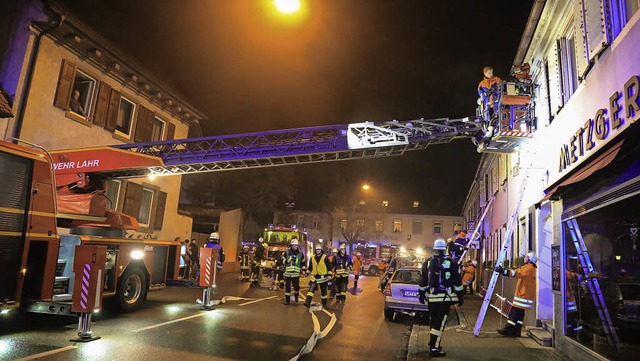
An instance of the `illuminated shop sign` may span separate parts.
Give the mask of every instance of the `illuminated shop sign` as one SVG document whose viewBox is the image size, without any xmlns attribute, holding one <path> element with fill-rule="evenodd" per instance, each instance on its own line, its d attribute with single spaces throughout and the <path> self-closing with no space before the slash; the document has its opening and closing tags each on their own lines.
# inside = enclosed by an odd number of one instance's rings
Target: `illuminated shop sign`
<svg viewBox="0 0 640 361">
<path fill-rule="evenodd" d="M 640 105 L 639 98 L 640 82 L 638 76 L 632 76 L 624 85 L 622 92 L 616 90 L 609 99 L 608 107 L 598 109 L 592 119 L 588 119 L 570 138 L 568 143 L 562 145 L 560 149 L 559 172 L 561 173 L 576 163 L 584 157 L 590 152 L 605 144 L 605 140 L 616 137 L 621 132 L 640 118 Z"/>
</svg>

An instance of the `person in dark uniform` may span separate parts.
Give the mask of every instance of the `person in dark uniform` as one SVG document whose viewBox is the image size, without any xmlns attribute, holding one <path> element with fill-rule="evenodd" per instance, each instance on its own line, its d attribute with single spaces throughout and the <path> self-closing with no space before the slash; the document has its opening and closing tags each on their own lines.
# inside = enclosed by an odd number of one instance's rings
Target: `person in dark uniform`
<svg viewBox="0 0 640 361">
<path fill-rule="evenodd" d="M 430 318 L 430 331 L 429 352 L 431 356 L 436 357 L 446 356 L 446 352 L 442 351 L 441 340 L 451 305 L 457 304 L 462 307 L 464 292 L 458 264 L 446 254 L 447 245 L 444 239 L 440 238 L 435 240 L 433 248 L 434 256 L 428 259 L 423 263 L 421 277 L 419 285 L 419 302 L 425 304 L 428 300 L 428 307 Z"/>
</svg>

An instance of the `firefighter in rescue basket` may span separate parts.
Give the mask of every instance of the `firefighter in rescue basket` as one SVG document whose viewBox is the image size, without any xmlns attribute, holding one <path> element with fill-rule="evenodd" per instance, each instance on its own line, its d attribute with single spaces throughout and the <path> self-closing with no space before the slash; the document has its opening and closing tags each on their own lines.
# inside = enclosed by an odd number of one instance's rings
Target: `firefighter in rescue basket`
<svg viewBox="0 0 640 361">
<path fill-rule="evenodd" d="M 426 260 L 422 266 L 422 272 L 419 287 L 419 302 L 423 304 L 428 301 L 428 307 L 430 318 L 430 331 L 429 352 L 431 356 L 437 357 L 446 356 L 446 352 L 442 350 L 441 343 L 442 335 L 444 331 L 451 305 L 457 304 L 462 307 L 464 292 L 457 262 L 449 257 L 446 253 L 447 246 L 445 240 L 441 238 L 435 240 L 433 248 L 434 256 Z"/>
</svg>

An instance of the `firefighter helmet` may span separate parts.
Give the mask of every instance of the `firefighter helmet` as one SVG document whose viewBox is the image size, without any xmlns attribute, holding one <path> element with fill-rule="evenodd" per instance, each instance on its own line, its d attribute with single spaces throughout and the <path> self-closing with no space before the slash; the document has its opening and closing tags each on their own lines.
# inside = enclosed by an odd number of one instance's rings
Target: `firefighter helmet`
<svg viewBox="0 0 640 361">
<path fill-rule="evenodd" d="M 332 253 L 337 253 L 338 251 L 338 249 L 337 248 L 333 248 L 332 251 Z"/>
<path fill-rule="evenodd" d="M 446 243 L 444 239 L 443 238 L 439 238 L 435 240 L 434 243 L 433 249 L 442 251 L 446 250 Z"/>
<path fill-rule="evenodd" d="M 265 249 L 268 249 L 268 244 L 265 242 L 263 242 L 262 245 Z"/>
<path fill-rule="evenodd" d="M 212 232 L 209 237 L 209 239 L 215 240 L 219 240 L 220 239 L 219 234 L 218 232 Z"/>
<path fill-rule="evenodd" d="M 315 248 L 316 252 L 318 250 L 322 251 L 323 249 L 321 245 L 316 245 Z"/>
<path fill-rule="evenodd" d="M 295 246 L 293 245 L 298 246 L 299 244 L 299 243 L 297 239 L 292 239 L 291 242 L 291 246 Z"/>
<path fill-rule="evenodd" d="M 259 243 L 263 243 L 264 242 L 264 238 L 263 237 L 259 237 L 258 242 Z"/>
<path fill-rule="evenodd" d="M 359 257 L 363 256 L 362 255 L 362 253 L 360 252 L 356 252 L 356 256 Z"/>
<path fill-rule="evenodd" d="M 530 262 L 536 264 L 537 262 L 537 258 L 536 254 L 532 251 L 529 251 L 526 256 L 528 257 Z"/>
<path fill-rule="evenodd" d="M 342 245 L 341 243 L 339 248 L 341 249 L 345 249 L 346 251 L 346 244 L 343 243 Z"/>
<path fill-rule="evenodd" d="M 244 245 L 243 248 L 245 250 L 249 250 L 249 246 L 248 245 Z"/>
<path fill-rule="evenodd" d="M 476 267 L 478 262 L 475 260 L 473 260 L 472 263 L 473 266 Z"/>
</svg>

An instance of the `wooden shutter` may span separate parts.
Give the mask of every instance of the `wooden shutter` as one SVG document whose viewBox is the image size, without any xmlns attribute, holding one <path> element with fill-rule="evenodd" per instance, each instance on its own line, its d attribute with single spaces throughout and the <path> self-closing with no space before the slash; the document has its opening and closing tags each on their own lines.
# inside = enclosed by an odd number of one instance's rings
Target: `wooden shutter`
<svg viewBox="0 0 640 361">
<path fill-rule="evenodd" d="M 107 116 L 109 105 L 111 91 L 111 87 L 105 82 L 100 82 L 100 84 L 97 97 L 97 101 L 94 114 L 93 119 L 94 124 L 104 127 L 106 124 Z"/>
<path fill-rule="evenodd" d="M 589 59 L 593 59 L 598 54 L 602 51 L 607 44 L 607 40 L 604 23 L 604 15 L 602 3 L 603 0 L 582 0 L 578 2 L 583 2 L 586 26 L 586 36 Z"/>
<path fill-rule="evenodd" d="M 139 105 L 134 136 L 134 142 L 146 142 L 151 141 L 151 137 L 153 122 L 155 114 L 147 108 L 141 105 Z"/>
<path fill-rule="evenodd" d="M 562 105 L 561 80 L 560 77 L 560 64 L 559 60 L 558 47 L 556 43 L 552 48 L 548 55 L 548 71 L 549 83 L 549 93 L 550 112 L 552 116 L 555 116 L 558 112 Z"/>
<path fill-rule="evenodd" d="M 175 136 L 175 126 L 173 123 L 167 122 L 167 130 L 166 135 L 167 133 L 166 140 L 173 140 Z"/>
<path fill-rule="evenodd" d="M 153 220 L 153 230 L 161 230 L 163 225 L 163 219 L 164 215 L 167 196 L 167 192 L 158 192 L 158 197 L 155 214 Z"/>
<path fill-rule="evenodd" d="M 121 96 L 119 92 L 114 89 L 111 89 L 109 100 L 109 104 L 107 112 L 106 123 L 104 127 L 105 129 L 110 131 L 114 131 L 117 123 L 118 116 Z"/>
<path fill-rule="evenodd" d="M 54 106 L 58 107 L 62 109 L 67 110 L 69 105 L 70 100 L 76 73 L 76 66 L 67 60 L 63 60 L 59 80 L 57 86 L 56 94 L 54 100 Z"/>
<path fill-rule="evenodd" d="M 573 24 L 575 44 L 575 51 L 577 74 L 579 78 L 579 82 L 581 81 L 589 65 L 589 60 L 587 56 L 585 33 L 585 13 L 582 5 L 582 1 L 575 1 L 573 8 L 574 19 Z"/>
<path fill-rule="evenodd" d="M 134 217 L 138 218 L 140 212 L 143 189 L 141 185 L 131 182 L 127 182 L 126 186 L 125 197 L 123 205 L 123 213 L 127 214 Z"/>
</svg>

